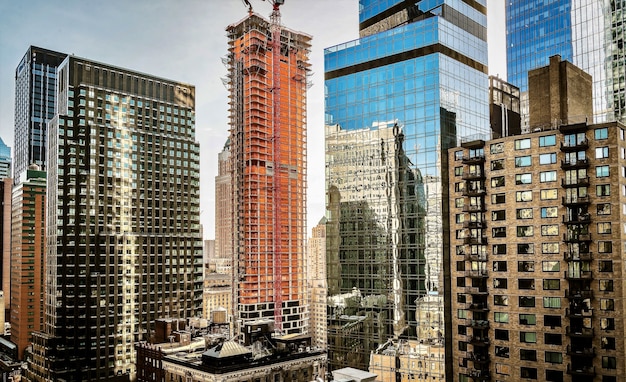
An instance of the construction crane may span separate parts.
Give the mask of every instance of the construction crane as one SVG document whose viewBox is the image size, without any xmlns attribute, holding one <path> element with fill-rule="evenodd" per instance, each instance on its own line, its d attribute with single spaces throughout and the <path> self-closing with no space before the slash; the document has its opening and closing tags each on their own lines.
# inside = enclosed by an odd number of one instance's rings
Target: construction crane
<svg viewBox="0 0 626 382">
<path fill-rule="evenodd" d="M 282 333 L 282 305 L 283 301 L 282 290 L 282 233 L 280 209 L 283 200 L 281 180 L 286 169 L 282 168 L 280 141 L 281 130 L 280 115 L 280 62 L 281 40 L 281 21 L 280 6 L 284 4 L 285 0 L 268 0 L 272 5 L 273 9 L 270 18 L 270 26 L 272 57 L 272 81 L 271 91 L 272 95 L 273 145 L 274 172 L 272 185 L 273 193 L 273 227 L 272 254 L 273 262 L 272 266 L 275 330 Z M 242 0 L 248 8 L 249 13 L 253 12 L 252 5 L 249 0 Z"/>
</svg>

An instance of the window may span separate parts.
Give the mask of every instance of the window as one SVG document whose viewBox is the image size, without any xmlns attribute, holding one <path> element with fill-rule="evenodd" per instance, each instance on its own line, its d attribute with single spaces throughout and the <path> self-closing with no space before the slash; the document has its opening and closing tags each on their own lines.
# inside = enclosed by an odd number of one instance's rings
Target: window
<svg viewBox="0 0 626 382">
<path fill-rule="evenodd" d="M 499 210 L 495 211 L 492 211 L 492 219 L 493 221 L 497 221 L 506 220 L 506 211 L 504 210 Z"/>
<path fill-rule="evenodd" d="M 535 307 L 535 297 L 531 296 L 519 296 L 519 307 Z"/>
<path fill-rule="evenodd" d="M 556 171 L 546 171 L 544 172 L 540 172 L 540 182 L 542 183 L 549 182 L 553 182 L 557 180 L 557 176 Z"/>
<path fill-rule="evenodd" d="M 465 189 L 465 182 L 459 182 L 455 183 L 455 192 L 463 192 Z"/>
<path fill-rule="evenodd" d="M 534 272 L 534 261 L 518 261 L 518 272 Z"/>
<path fill-rule="evenodd" d="M 522 255 L 526 255 L 533 254 L 534 252 L 534 244 L 532 243 L 520 243 L 518 244 L 517 245 L 517 253 Z"/>
<path fill-rule="evenodd" d="M 508 317 L 508 313 L 504 312 L 494 312 L 494 321 L 500 323 L 508 323 L 509 321 Z"/>
<path fill-rule="evenodd" d="M 494 278 L 493 283 L 495 289 L 507 289 L 508 280 L 505 278 Z"/>
<path fill-rule="evenodd" d="M 494 261 L 493 264 L 493 271 L 498 272 L 506 272 L 507 270 L 507 262 L 505 261 Z"/>
<path fill-rule="evenodd" d="M 537 379 L 537 370 L 536 368 L 522 367 L 520 369 L 520 374 L 521 378 L 533 379 Z"/>
<path fill-rule="evenodd" d="M 461 309 L 457 310 L 457 317 L 460 319 L 464 319 L 468 317 L 468 311 L 466 310 Z"/>
<path fill-rule="evenodd" d="M 495 227 L 493 228 L 492 229 L 492 237 L 497 238 L 501 238 L 506 237 L 506 227 Z"/>
<path fill-rule="evenodd" d="M 617 349 L 615 347 L 616 343 L 615 338 L 611 337 L 601 337 L 601 348 L 604 349 L 613 350 Z"/>
<path fill-rule="evenodd" d="M 556 153 L 548 153 L 546 154 L 540 154 L 539 159 L 539 163 L 542 165 L 548 164 L 552 164 L 556 163 L 557 159 L 557 157 Z"/>
<path fill-rule="evenodd" d="M 607 165 L 603 165 L 605 166 L 596 166 L 596 177 L 599 178 L 604 177 L 608 177 L 609 175 L 609 166 Z"/>
<path fill-rule="evenodd" d="M 464 205 L 464 198 L 456 198 L 455 201 L 455 207 L 458 208 L 462 208 Z"/>
<path fill-rule="evenodd" d="M 611 369 L 616 369 L 616 357 L 608 356 L 603 356 L 602 359 L 602 368 Z"/>
<path fill-rule="evenodd" d="M 454 157 L 455 161 L 458 161 L 462 159 L 463 157 L 463 151 L 461 150 L 459 150 L 454 152 Z"/>
<path fill-rule="evenodd" d="M 523 208 L 521 209 L 517 209 L 516 211 L 516 215 L 517 219 L 532 219 L 533 217 L 533 212 L 532 208 Z"/>
<path fill-rule="evenodd" d="M 456 270 L 459 271 L 465 271 L 465 261 L 457 261 L 456 264 Z"/>
<path fill-rule="evenodd" d="M 527 167 L 532 165 L 532 157 L 530 156 L 524 156 L 520 157 L 516 157 L 515 160 L 515 167 Z"/>
<path fill-rule="evenodd" d="M 605 299 L 601 298 L 600 301 L 600 309 L 606 311 L 613 311 L 614 309 L 614 300 L 612 299 Z"/>
<path fill-rule="evenodd" d="M 516 201 L 519 202 L 527 202 L 532 201 L 532 191 L 526 190 L 528 191 L 517 191 L 516 194 Z"/>
<path fill-rule="evenodd" d="M 559 290 L 560 288 L 560 280 L 558 279 L 544 279 L 543 282 L 543 289 L 546 290 Z M 545 305 L 545 300 L 544 303 Z"/>
<path fill-rule="evenodd" d="M 518 289 L 523 290 L 534 290 L 535 288 L 535 286 L 534 279 L 518 279 Z"/>
<path fill-rule="evenodd" d="M 520 342 L 527 343 L 536 343 L 536 333 L 534 332 L 520 332 Z"/>
<path fill-rule="evenodd" d="M 602 291 L 613 291 L 613 280 L 611 279 L 601 279 L 603 280 L 599 280 L 599 290 Z"/>
<path fill-rule="evenodd" d="M 609 148 L 605 146 L 606 147 L 597 147 L 595 150 L 596 159 L 608 158 L 609 156 Z"/>
<path fill-rule="evenodd" d="M 540 191 L 540 199 L 543 200 L 556 200 L 558 196 L 558 194 L 557 189 L 545 189 Z"/>
<path fill-rule="evenodd" d="M 536 318 L 535 314 L 519 314 L 519 323 L 522 325 L 536 325 Z"/>
<path fill-rule="evenodd" d="M 552 146 L 556 145 L 556 135 L 547 135 L 549 136 L 545 136 L 539 137 L 539 146 L 541 147 L 545 147 Z"/>
<path fill-rule="evenodd" d="M 497 357 L 508 358 L 509 358 L 509 347 L 507 346 L 495 346 L 495 354 Z"/>
<path fill-rule="evenodd" d="M 458 334 L 462 335 L 466 335 L 467 333 L 466 326 L 464 325 L 458 325 L 457 332 Z"/>
<path fill-rule="evenodd" d="M 499 194 L 492 194 L 492 204 L 501 204 L 505 203 L 505 194 L 503 193 Z"/>
<path fill-rule="evenodd" d="M 466 351 L 467 349 L 467 344 L 468 344 L 467 342 L 459 341 L 458 343 L 458 347 L 460 351 Z"/>
<path fill-rule="evenodd" d="M 612 242 L 610 241 L 598 241 L 598 252 L 601 253 L 612 253 Z"/>
<path fill-rule="evenodd" d="M 600 197 L 603 196 L 609 196 L 610 194 L 610 186 L 609 184 L 605 184 L 603 185 L 596 185 L 596 196 Z"/>
<path fill-rule="evenodd" d="M 611 233 L 611 223 L 609 222 L 599 222 L 601 223 L 597 223 L 597 232 L 600 234 L 607 234 Z"/>
<path fill-rule="evenodd" d="M 615 325 L 614 318 L 607 317 L 605 318 L 601 318 L 600 323 L 601 324 L 600 326 L 602 330 L 615 330 Z"/>
<path fill-rule="evenodd" d="M 515 184 L 518 185 L 527 184 L 531 184 L 532 182 L 532 174 L 530 173 L 526 173 L 522 174 L 516 174 L 516 179 Z"/>
<path fill-rule="evenodd" d="M 499 340 L 508 341 L 509 339 L 509 331 L 507 330 L 499 329 L 495 329 L 494 331 L 494 335 L 495 339 Z"/>
<path fill-rule="evenodd" d="M 454 172 L 455 176 L 462 176 L 463 174 L 463 167 L 461 166 L 459 166 L 454 168 Z"/>
<path fill-rule="evenodd" d="M 490 145 L 490 153 L 492 154 L 496 154 L 504 152 L 504 144 L 502 143 L 494 143 Z"/>
<path fill-rule="evenodd" d="M 563 382 L 563 372 L 559 370 L 551 370 L 547 369 L 545 373 L 546 377 L 546 382 Z"/>
<path fill-rule="evenodd" d="M 499 177 L 495 177 L 491 178 L 491 187 L 494 188 L 501 187 L 505 185 L 505 177 L 503 176 L 497 176 Z"/>
<path fill-rule="evenodd" d="M 613 271 L 613 267 L 612 266 L 613 262 L 610 260 L 603 260 L 599 261 L 599 271 L 602 272 L 611 272 Z"/>
<path fill-rule="evenodd" d="M 558 208 L 556 207 L 542 207 L 541 210 L 541 217 L 544 218 L 548 218 L 557 217 L 558 212 Z"/>
<path fill-rule="evenodd" d="M 547 272 L 556 272 L 560 271 L 560 262 L 558 261 L 543 261 L 542 264 L 542 271 Z"/>
<path fill-rule="evenodd" d="M 492 247 L 492 253 L 495 255 L 502 255 L 506 254 L 506 244 L 494 244 Z"/>
<path fill-rule="evenodd" d="M 510 366 L 508 365 L 498 363 L 497 362 L 495 366 L 496 374 L 506 375 L 510 375 Z"/>
<path fill-rule="evenodd" d="M 494 171 L 500 170 L 504 169 L 504 159 L 497 159 L 499 160 L 495 160 L 491 161 L 491 170 Z"/>
<path fill-rule="evenodd" d="M 503 306 L 508 306 L 508 296 L 502 295 L 494 295 L 494 305 Z"/>
<path fill-rule="evenodd" d="M 558 345 L 562 345 L 562 336 L 559 334 L 549 333 L 545 333 L 544 336 L 544 342 L 545 344 Z"/>
<path fill-rule="evenodd" d="M 557 254 L 560 252 L 559 249 L 559 243 L 557 242 L 555 243 L 542 243 L 542 253 L 545 254 Z"/>
<path fill-rule="evenodd" d="M 596 140 L 607 139 L 608 137 L 608 128 L 599 128 L 594 130 L 594 136 Z"/>
<path fill-rule="evenodd" d="M 561 298 L 559 297 L 543 297 L 543 304 L 544 308 L 560 308 L 561 306 Z M 552 280 L 555 281 L 560 281 L 558 280 Z M 548 281 L 550 280 L 545 280 Z"/>
<path fill-rule="evenodd" d="M 558 236 L 559 230 L 559 226 L 555 224 L 556 225 L 542 225 L 541 228 L 541 235 L 544 236 Z"/>
<path fill-rule="evenodd" d="M 531 142 L 530 138 L 525 138 L 527 139 L 521 139 L 515 140 L 515 150 L 528 149 L 531 147 Z"/>
<path fill-rule="evenodd" d="M 611 204 L 607 203 L 601 203 L 597 205 L 597 214 L 600 215 L 610 215 L 611 213 Z"/>
<path fill-rule="evenodd" d="M 537 359 L 536 354 L 536 350 L 520 349 L 520 358 L 521 360 L 536 361 Z"/>
<path fill-rule="evenodd" d="M 532 226 L 517 226 L 517 237 L 532 237 L 534 234 L 534 227 Z"/>
<path fill-rule="evenodd" d="M 544 326 L 553 328 L 557 327 L 561 327 L 561 316 L 553 315 L 544 315 Z"/>
<path fill-rule="evenodd" d="M 563 359 L 562 354 L 563 353 L 557 352 L 545 351 L 545 362 L 550 363 L 558 364 L 562 364 Z"/>
</svg>

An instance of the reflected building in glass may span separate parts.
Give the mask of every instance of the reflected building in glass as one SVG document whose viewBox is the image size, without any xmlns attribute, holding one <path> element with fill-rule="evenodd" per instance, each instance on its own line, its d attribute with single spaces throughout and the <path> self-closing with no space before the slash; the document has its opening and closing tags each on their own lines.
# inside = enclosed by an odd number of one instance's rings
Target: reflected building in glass
<svg viewBox="0 0 626 382">
<path fill-rule="evenodd" d="M 591 0 L 557 0 L 548 2 L 541 0 L 514 0 L 506 2 L 506 41 L 508 82 L 518 86 L 522 93 L 522 127 L 527 130 L 528 124 L 528 71 L 548 64 L 551 56 L 558 55 L 590 74 L 593 79 L 593 111 L 595 123 L 615 120 L 626 121 L 626 107 L 625 52 L 623 43 L 626 13 L 622 11 L 620 2 L 606 2 Z"/>
<path fill-rule="evenodd" d="M 445 377 L 443 350 L 449 340 L 444 333 L 449 332 L 449 285 L 447 221 L 447 156 L 441 152 L 455 145 L 460 137 L 489 133 L 486 25 L 486 2 L 481 0 L 470 3 L 455 1 L 418 1 L 411 5 L 399 0 L 376 1 L 360 0 L 360 39 L 325 49 L 327 242 L 328 320 L 328 355 L 330 370 L 348 367 L 374 370 L 382 355 L 393 354 L 396 374 L 408 376 L 416 372 L 409 363 L 401 362 L 403 355 L 424 347 L 438 348 L 439 366 L 432 375 L 441 379 Z"/>
</svg>

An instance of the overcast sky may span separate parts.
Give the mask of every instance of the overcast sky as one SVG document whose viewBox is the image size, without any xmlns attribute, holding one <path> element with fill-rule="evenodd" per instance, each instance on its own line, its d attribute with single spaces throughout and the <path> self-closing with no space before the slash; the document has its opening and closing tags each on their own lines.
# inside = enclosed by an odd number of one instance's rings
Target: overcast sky
<svg viewBox="0 0 626 382">
<path fill-rule="evenodd" d="M 227 73 L 220 59 L 227 54 L 226 26 L 246 17 L 247 9 L 240 0 L 0 0 L 0 137 L 13 148 L 14 90 L 15 68 L 29 46 L 33 45 L 195 85 L 196 89 L 196 130 L 201 149 L 201 217 L 205 238 L 214 238 L 214 179 L 217 174 L 217 155 L 222 149 L 228 135 L 227 92 L 220 79 Z M 324 214 L 323 55 L 323 48 L 358 38 L 358 0 L 287 0 L 281 10 L 283 24 L 292 29 L 305 32 L 313 36 L 311 59 L 313 75 L 313 85 L 308 94 L 308 225 L 310 230 Z M 489 11 L 490 74 L 499 74 L 501 78 L 506 78 L 506 68 L 504 56 L 504 2 L 500 0 L 487 0 Z M 257 12 L 268 18 L 272 8 L 268 3 L 260 0 L 250 0 Z"/>
</svg>

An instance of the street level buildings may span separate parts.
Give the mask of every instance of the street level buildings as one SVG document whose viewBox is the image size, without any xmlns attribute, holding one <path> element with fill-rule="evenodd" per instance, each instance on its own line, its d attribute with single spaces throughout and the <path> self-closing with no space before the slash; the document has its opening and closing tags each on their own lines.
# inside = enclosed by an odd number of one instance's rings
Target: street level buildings
<svg viewBox="0 0 626 382">
<path fill-rule="evenodd" d="M 229 89 L 230 125 L 229 153 L 232 163 L 232 198 L 233 208 L 232 231 L 233 256 L 234 316 L 239 325 L 261 319 L 275 319 L 275 329 L 286 334 L 303 333 L 306 327 L 304 255 L 306 240 L 306 96 L 311 36 L 277 25 L 275 13 L 272 22 L 255 13 L 251 13 L 242 20 L 227 27 L 229 49 L 227 59 L 228 77 L 224 80 Z"/>
<path fill-rule="evenodd" d="M 193 86 L 69 55 L 59 66 L 57 73 L 56 113 L 48 125 L 47 246 L 44 330 L 33 335 L 33 356 L 29 363 L 30 380 L 126 380 L 135 374 L 135 342 L 148 339 L 155 333 L 154 321 L 160 317 L 184 318 L 200 316 L 202 305 L 202 245 L 199 218 L 199 146 L 195 139 L 195 90 Z"/>
<path fill-rule="evenodd" d="M 579 117 L 592 109 L 590 76 L 571 64 L 552 56 L 549 66 L 529 72 L 530 110 L 542 111 L 536 116 L 530 115 L 531 133 L 490 140 L 472 139 L 464 141 L 458 148 L 449 150 L 452 285 L 454 377 L 458 381 L 519 380 L 565 381 L 622 381 L 625 369 L 623 283 L 623 246 L 626 229 L 626 127 L 619 122 L 595 123 Z M 574 90 L 555 97 L 559 88 Z"/>
<path fill-rule="evenodd" d="M 455 145 L 459 137 L 489 132 L 486 26 L 486 2 L 428 1 L 418 2 L 361 0 L 359 15 L 360 39 L 325 49 L 327 242 L 328 330 L 328 354 L 330 371 L 346 367 L 369 370 L 371 352 L 393 340 L 398 347 L 401 341 L 421 341 L 423 345 L 439 349 L 443 346 L 451 347 L 449 298 L 448 239 L 446 234 L 448 225 L 447 155 L 444 150 Z M 437 371 L 451 365 L 441 376 L 451 374 L 452 359 L 442 357 Z"/>
</svg>

